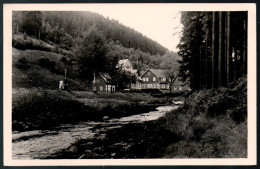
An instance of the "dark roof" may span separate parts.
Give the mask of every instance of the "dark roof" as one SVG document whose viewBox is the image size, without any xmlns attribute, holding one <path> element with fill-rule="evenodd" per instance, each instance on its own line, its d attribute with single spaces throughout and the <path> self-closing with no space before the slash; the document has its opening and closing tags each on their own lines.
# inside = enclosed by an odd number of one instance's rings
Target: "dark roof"
<svg viewBox="0 0 260 169">
<path fill-rule="evenodd" d="M 174 78 L 171 83 L 171 86 L 174 82 L 176 84 L 174 85 L 182 86 L 186 85 L 186 82 L 184 82 L 180 81 L 178 77 L 179 77 L 180 72 L 178 72 L 176 76 Z"/>
<path fill-rule="evenodd" d="M 107 82 L 110 82 L 111 80 L 111 76 L 107 73 L 99 72 L 100 76 Z"/>
<path fill-rule="evenodd" d="M 169 71 L 168 70 L 156 69 L 148 69 L 144 72 L 143 72 L 141 76 L 146 72 L 149 70 L 154 73 L 157 77 L 165 78 L 169 78 Z"/>
</svg>

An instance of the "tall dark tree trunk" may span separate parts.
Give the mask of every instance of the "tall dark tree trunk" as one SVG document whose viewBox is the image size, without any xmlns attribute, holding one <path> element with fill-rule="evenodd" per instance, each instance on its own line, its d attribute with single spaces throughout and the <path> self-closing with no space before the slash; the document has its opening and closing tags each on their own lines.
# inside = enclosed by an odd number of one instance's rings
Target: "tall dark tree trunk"
<svg viewBox="0 0 260 169">
<path fill-rule="evenodd" d="M 203 74 L 202 69 L 203 62 L 201 50 L 201 46 L 200 44 L 199 51 L 199 65 L 200 63 L 199 68 L 200 68 L 199 71 L 199 89 L 202 89 L 203 87 L 203 76 L 202 78 Z"/>
<path fill-rule="evenodd" d="M 204 70 L 205 74 L 204 72 L 205 76 L 204 80 L 205 82 L 205 88 L 208 88 L 208 33 L 206 33 L 205 49 L 205 72 Z"/>
<path fill-rule="evenodd" d="M 215 86 L 215 32 L 216 20 L 215 16 L 216 18 L 216 14 L 217 13 L 213 12 L 212 19 L 212 73 L 211 71 L 212 75 L 212 88 L 216 87 Z"/>
<path fill-rule="evenodd" d="M 237 50 L 235 46 L 234 53 L 234 59 L 233 63 L 234 75 L 234 80 L 238 79 L 237 78 Z"/>
<path fill-rule="evenodd" d="M 226 79 L 227 85 L 230 81 L 230 12 L 227 12 L 227 21 L 226 30 L 227 40 L 226 44 L 227 42 L 226 59 L 226 64 L 227 62 L 226 66 L 227 64 L 226 69 Z"/>
<path fill-rule="evenodd" d="M 245 75 L 247 72 L 247 45 L 246 47 L 247 41 L 247 15 L 244 16 L 243 25 L 243 33 L 244 31 L 243 36 L 243 46 L 242 48 L 243 52 L 242 57 L 243 61 L 242 66 L 243 75 Z"/>
<path fill-rule="evenodd" d="M 218 86 L 219 88 L 222 84 L 222 35 L 223 37 L 222 32 L 222 12 L 219 12 L 219 44 L 218 48 L 219 46 L 218 50 L 219 48 L 218 57 Z"/>
<path fill-rule="evenodd" d="M 222 53 L 223 53 L 222 62 L 223 63 L 222 68 L 222 82 L 223 86 L 226 86 L 227 82 L 226 80 L 226 76 L 227 62 L 226 63 L 227 57 L 227 12 L 223 12 L 223 17 L 222 15 L 223 23 L 222 21 L 223 25 L 222 24 L 223 31 L 222 29 L 223 34 L 222 39 L 223 37 L 223 44 L 222 42 L 223 46 Z"/>
</svg>

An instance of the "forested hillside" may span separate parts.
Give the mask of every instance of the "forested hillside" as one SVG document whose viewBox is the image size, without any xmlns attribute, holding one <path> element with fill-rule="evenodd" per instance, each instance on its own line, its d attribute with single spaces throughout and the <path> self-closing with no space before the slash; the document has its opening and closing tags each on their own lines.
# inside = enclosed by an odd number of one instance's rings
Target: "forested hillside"
<svg viewBox="0 0 260 169">
<path fill-rule="evenodd" d="M 133 29 L 123 25 L 117 21 L 106 18 L 98 14 L 90 12 L 75 12 L 71 11 L 61 12 L 38 11 L 30 12 L 25 12 L 17 11 L 13 13 L 13 47 L 22 50 L 38 50 L 58 53 L 64 55 L 62 61 L 68 70 L 68 77 L 79 78 L 85 80 L 89 80 L 93 77 L 93 72 L 101 71 L 110 73 L 112 76 L 117 77 L 115 66 L 118 60 L 128 58 L 132 62 L 135 69 L 142 70 L 149 68 L 153 68 L 168 69 L 175 73 L 178 69 L 178 65 L 177 61 L 181 58 L 175 53 L 170 51 L 156 42 L 139 33 Z"/>
<path fill-rule="evenodd" d="M 72 11 L 68 12 L 13 12 L 13 28 L 16 33 L 20 32 L 24 32 L 33 37 L 46 41 L 50 41 L 61 46 L 62 48 L 69 49 L 79 46 L 82 41 L 84 35 L 92 25 L 96 25 L 96 28 L 102 32 L 108 42 L 113 41 L 117 42 L 128 48 L 132 48 L 139 49 L 145 52 L 152 54 L 158 54 L 162 55 L 166 53 L 166 49 L 156 42 L 146 37 L 132 29 L 121 24 L 115 20 L 111 20 L 100 15 L 95 13 L 89 12 L 75 12 Z"/>
</svg>

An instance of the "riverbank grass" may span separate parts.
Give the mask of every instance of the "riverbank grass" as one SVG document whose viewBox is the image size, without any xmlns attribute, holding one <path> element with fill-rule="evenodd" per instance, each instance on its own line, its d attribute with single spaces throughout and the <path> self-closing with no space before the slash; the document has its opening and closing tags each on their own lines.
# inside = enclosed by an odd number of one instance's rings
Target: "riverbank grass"
<svg viewBox="0 0 260 169">
<path fill-rule="evenodd" d="M 12 127 L 12 131 L 19 131 L 39 129 L 50 129 L 60 124 L 75 123 L 81 121 L 86 121 L 90 120 L 95 121 L 102 121 L 104 117 L 109 118 L 115 118 L 133 115 L 136 114 L 148 112 L 154 110 L 157 104 L 161 104 L 166 102 L 168 98 L 155 98 L 148 94 L 134 94 L 126 93 L 128 94 L 120 93 L 102 93 L 84 92 L 76 91 L 70 92 L 55 90 L 25 89 L 13 89 L 12 119 L 13 124 Z"/>
</svg>

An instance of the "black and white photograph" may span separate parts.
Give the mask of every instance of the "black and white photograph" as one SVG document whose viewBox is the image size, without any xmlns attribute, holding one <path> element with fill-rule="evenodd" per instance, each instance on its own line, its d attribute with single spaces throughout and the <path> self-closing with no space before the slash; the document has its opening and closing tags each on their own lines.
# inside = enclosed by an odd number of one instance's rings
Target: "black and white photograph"
<svg viewBox="0 0 260 169">
<path fill-rule="evenodd" d="M 6 51 L 10 52 L 4 56 L 4 79 L 10 78 L 5 84 L 4 94 L 7 107 L 4 112 L 5 145 L 10 145 L 5 150 L 5 158 L 16 164 L 31 161 L 33 165 L 47 165 L 48 161 L 57 162 L 53 165 L 62 165 L 61 161 L 71 165 L 77 165 L 69 162 L 77 159 L 79 163 L 88 164 L 88 160 L 108 160 L 113 164 L 130 160 L 152 160 L 147 163 L 161 165 L 157 160 L 172 160 L 171 165 L 181 164 L 182 160 L 194 159 L 200 165 L 205 163 L 196 160 L 208 159 L 205 164 L 209 164 L 210 160 L 216 160 L 211 163 L 217 165 L 224 164 L 218 160 L 224 160 L 230 165 L 256 164 L 256 64 L 255 18 L 256 14 L 254 4 L 208 4 L 209 9 L 199 5 L 155 4 L 85 4 L 71 5 L 47 4 L 47 8 L 40 4 L 23 4 L 19 7 L 14 4 L 7 4 L 5 9 L 9 15 L 4 15 L 4 19 L 9 20 L 9 28 L 4 30 L 9 34 L 4 34 Z M 180 159 L 180 163 L 173 162 Z M 96 161 L 98 166 L 102 163 Z M 138 165 L 137 162 L 130 165 Z"/>
</svg>

